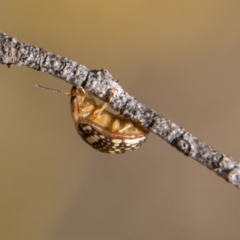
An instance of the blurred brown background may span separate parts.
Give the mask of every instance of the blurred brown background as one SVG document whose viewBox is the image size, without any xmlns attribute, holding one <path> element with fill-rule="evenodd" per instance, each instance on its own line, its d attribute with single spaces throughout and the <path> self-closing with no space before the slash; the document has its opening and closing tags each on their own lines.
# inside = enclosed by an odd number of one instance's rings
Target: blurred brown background
<svg viewBox="0 0 240 240">
<path fill-rule="evenodd" d="M 0 240 L 115 240 L 180 239 L 209 240 L 238 239 L 240 234 L 239 190 L 235 188 L 195 161 L 184 156 L 152 133 L 142 148 L 129 154 L 114 156 L 102 154 L 92 149 L 82 141 L 75 130 L 70 114 L 69 99 L 64 95 L 52 93 L 35 88 L 35 83 L 69 92 L 70 86 L 63 81 L 25 67 L 14 67 L 10 70 L 5 66 L 1 66 L 0 134 L 1 157 L 0 166 Z M 2 0 L 0 9 L 1 23 L 1 31 L 22 41 L 70 58 L 92 69 L 106 68 L 118 79 L 125 90 L 156 111 L 182 126 L 220 151 L 230 155 L 240 161 L 239 136 L 240 106 L 240 4 L 239 0 L 209 1 L 152 1 L 147 0 L 131 1 L 25 1 L 12 1 Z"/>
</svg>

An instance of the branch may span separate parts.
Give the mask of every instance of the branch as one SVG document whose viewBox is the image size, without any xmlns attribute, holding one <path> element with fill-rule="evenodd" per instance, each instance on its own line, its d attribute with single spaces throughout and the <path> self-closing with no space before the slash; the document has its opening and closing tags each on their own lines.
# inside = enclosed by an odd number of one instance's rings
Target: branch
<svg viewBox="0 0 240 240">
<path fill-rule="evenodd" d="M 48 73 L 56 77 L 63 79 L 73 86 L 82 86 L 88 92 L 106 101 L 110 92 L 114 92 L 114 96 L 110 103 L 113 109 L 119 112 L 125 117 L 130 119 L 134 122 L 140 123 L 145 127 L 165 140 L 184 154 L 191 157 L 210 169 L 227 181 L 240 188 L 240 166 L 238 162 L 231 157 L 225 155 L 218 152 L 207 144 L 201 141 L 183 128 L 179 126 L 155 112 L 155 111 L 140 103 L 126 92 L 122 88 L 107 70 L 90 70 L 83 65 L 79 65 L 75 62 L 71 60 L 49 52 L 43 49 L 20 42 L 16 38 L 10 37 L 5 34 L 0 32 L 0 64 L 6 64 L 9 68 L 13 65 L 19 66 L 24 65 L 37 70 Z"/>
</svg>

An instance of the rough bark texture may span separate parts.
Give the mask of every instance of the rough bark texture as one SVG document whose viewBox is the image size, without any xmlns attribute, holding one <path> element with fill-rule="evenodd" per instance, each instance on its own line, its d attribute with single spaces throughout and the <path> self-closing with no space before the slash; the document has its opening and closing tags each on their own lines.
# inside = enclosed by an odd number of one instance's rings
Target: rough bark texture
<svg viewBox="0 0 240 240">
<path fill-rule="evenodd" d="M 3 33 L 0 33 L 0 63 L 10 66 L 15 65 L 19 66 L 24 65 L 43 72 L 46 72 L 56 77 L 63 79 L 72 85 L 77 86 L 82 86 L 87 91 L 103 100 L 107 100 L 110 92 L 115 93 L 110 103 L 113 109 L 117 111 L 134 122 L 139 123 L 165 140 L 184 154 L 195 159 L 235 186 L 240 187 L 240 166 L 238 162 L 232 158 L 218 152 L 207 144 L 201 141 L 185 130 L 162 116 L 157 114 L 155 111 L 140 103 L 126 92 L 121 87 L 108 71 L 104 69 L 100 70 L 90 70 L 83 65 L 79 65 L 75 62 L 71 60 L 49 52 L 41 48 L 29 45 L 19 42 L 16 38 L 10 37 Z"/>
</svg>

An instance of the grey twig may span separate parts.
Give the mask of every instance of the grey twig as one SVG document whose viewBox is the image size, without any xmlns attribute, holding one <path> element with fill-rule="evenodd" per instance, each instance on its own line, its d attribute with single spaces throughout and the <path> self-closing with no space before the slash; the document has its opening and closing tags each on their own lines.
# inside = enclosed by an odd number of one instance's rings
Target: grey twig
<svg viewBox="0 0 240 240">
<path fill-rule="evenodd" d="M 201 141 L 183 128 L 179 126 L 155 112 L 155 111 L 140 103 L 126 92 L 122 88 L 107 70 L 90 70 L 83 65 L 79 65 L 75 62 L 71 60 L 49 52 L 43 49 L 20 42 L 16 38 L 10 37 L 3 33 L 0 33 L 0 63 L 10 66 L 15 65 L 19 66 L 24 65 L 37 70 L 48 73 L 56 77 L 63 79 L 72 85 L 77 86 L 81 86 L 87 91 L 103 100 L 107 100 L 108 94 L 114 91 L 114 97 L 110 99 L 112 108 L 133 121 L 140 123 L 145 127 L 165 140 L 184 154 L 198 161 L 232 184 L 240 188 L 240 166 L 238 162 L 231 157 L 225 155 L 218 152 L 207 144 Z"/>
</svg>

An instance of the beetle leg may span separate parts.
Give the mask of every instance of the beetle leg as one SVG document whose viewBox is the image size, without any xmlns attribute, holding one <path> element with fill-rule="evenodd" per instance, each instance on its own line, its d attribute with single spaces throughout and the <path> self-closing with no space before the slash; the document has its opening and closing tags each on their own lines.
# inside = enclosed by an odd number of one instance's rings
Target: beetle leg
<svg viewBox="0 0 240 240">
<path fill-rule="evenodd" d="M 121 128 L 121 124 L 119 120 L 117 118 L 113 123 L 111 127 L 112 132 L 116 132 L 121 133 L 129 129 L 129 128 L 133 127 L 133 124 L 129 122 L 127 123 Z"/>
<path fill-rule="evenodd" d="M 76 94 L 78 104 L 78 108 L 80 109 L 82 104 L 83 104 L 84 101 L 86 97 L 86 93 L 84 89 L 82 87 L 78 87 L 77 90 L 77 96 Z"/>
<path fill-rule="evenodd" d="M 80 111 L 82 114 L 86 114 L 87 112 L 87 114 L 91 112 L 94 108 L 94 105 L 87 105 L 89 106 L 82 107 Z"/>
<path fill-rule="evenodd" d="M 114 95 L 114 91 L 110 91 L 108 98 L 106 102 L 102 102 L 102 104 L 98 107 L 99 108 L 95 110 L 93 114 L 94 114 L 95 117 L 97 117 L 101 115 L 104 110 L 108 107 L 109 103 L 113 97 Z"/>
<path fill-rule="evenodd" d="M 107 108 L 108 104 L 107 102 L 103 102 L 99 107 L 99 108 L 95 110 L 93 114 L 94 114 L 95 117 L 97 117 L 101 115 L 103 111 Z"/>
<path fill-rule="evenodd" d="M 117 118 L 116 120 L 114 120 L 112 124 L 111 129 L 112 132 L 116 132 L 119 131 L 120 127 L 120 122 Z"/>
<path fill-rule="evenodd" d="M 133 124 L 129 122 L 130 123 L 125 124 L 123 128 L 119 129 L 120 134 L 121 133 L 127 130 L 132 127 L 133 127 Z"/>
</svg>

